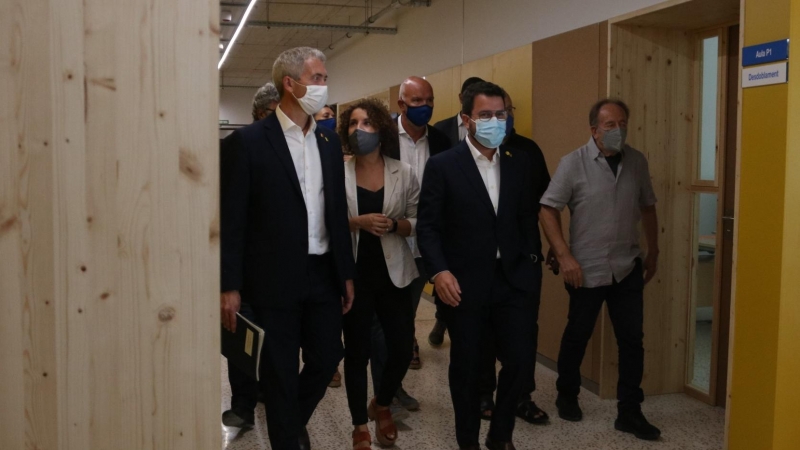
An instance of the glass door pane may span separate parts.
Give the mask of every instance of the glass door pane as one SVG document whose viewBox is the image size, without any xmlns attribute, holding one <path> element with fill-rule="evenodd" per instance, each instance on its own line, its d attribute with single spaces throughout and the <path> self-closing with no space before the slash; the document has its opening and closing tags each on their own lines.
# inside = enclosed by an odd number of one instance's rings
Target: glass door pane
<svg viewBox="0 0 800 450">
<path fill-rule="evenodd" d="M 692 291 L 690 321 L 690 336 L 693 337 L 691 357 L 689 363 L 689 384 L 704 392 L 709 392 L 710 388 L 712 353 L 712 323 L 714 315 L 715 282 L 718 236 L 717 237 L 718 193 L 695 193 L 695 210 L 694 225 L 696 245 L 693 254 L 694 262 L 692 272 Z"/>
<path fill-rule="evenodd" d="M 716 176 L 718 145 L 718 132 L 717 128 L 718 118 L 719 68 L 718 56 L 719 52 L 719 36 L 714 36 L 702 40 L 701 46 L 702 52 L 701 62 L 700 99 L 701 103 L 699 137 L 699 148 L 696 173 L 697 180 L 715 182 L 717 178 Z"/>
</svg>

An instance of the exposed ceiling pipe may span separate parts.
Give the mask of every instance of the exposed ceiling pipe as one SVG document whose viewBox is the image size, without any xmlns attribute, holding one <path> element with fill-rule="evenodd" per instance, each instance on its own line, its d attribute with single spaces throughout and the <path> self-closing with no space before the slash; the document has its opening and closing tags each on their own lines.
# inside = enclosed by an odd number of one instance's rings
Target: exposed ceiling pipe
<svg viewBox="0 0 800 450">
<path fill-rule="evenodd" d="M 430 6 L 430 0 L 392 0 L 391 3 L 373 15 L 367 18 L 359 27 L 368 27 L 372 24 L 391 11 L 404 7 Z M 351 33 L 347 33 L 330 44 L 326 49 L 329 50 L 334 50 L 339 42 L 353 37 Z"/>
<path fill-rule="evenodd" d="M 363 33 L 388 34 L 392 35 L 397 34 L 397 28 L 360 26 L 350 25 L 310 23 L 284 22 L 260 21 L 248 21 L 245 26 L 250 27 L 283 28 L 294 28 L 318 30 L 331 31 L 343 31 L 349 33 Z M 232 27 L 239 26 L 239 22 L 222 22 L 220 26 L 230 26 Z"/>
</svg>

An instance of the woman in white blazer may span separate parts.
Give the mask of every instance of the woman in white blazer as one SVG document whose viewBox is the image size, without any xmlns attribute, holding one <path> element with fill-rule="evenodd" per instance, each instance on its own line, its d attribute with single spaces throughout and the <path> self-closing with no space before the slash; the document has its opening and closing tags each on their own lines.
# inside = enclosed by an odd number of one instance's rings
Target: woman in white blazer
<svg viewBox="0 0 800 450">
<path fill-rule="evenodd" d="M 376 420 L 376 437 L 383 446 L 394 445 L 398 435 L 389 407 L 408 369 L 413 348 L 414 316 L 409 286 L 418 275 L 413 256 L 405 238 L 414 234 L 419 193 L 419 184 L 410 165 L 385 156 L 398 146 L 398 131 L 385 106 L 377 100 L 365 99 L 349 107 L 338 118 L 338 131 L 346 150 L 355 156 L 345 163 L 345 182 L 354 255 L 356 259 L 357 276 L 354 282 L 355 297 L 352 309 L 344 316 L 343 329 L 345 346 L 344 377 L 353 426 L 353 449 L 370 449 L 371 438 L 367 424 L 368 420 Z M 371 328 L 375 314 L 383 328 L 388 354 L 379 390 L 367 405 L 367 366 L 370 354 Z"/>
</svg>

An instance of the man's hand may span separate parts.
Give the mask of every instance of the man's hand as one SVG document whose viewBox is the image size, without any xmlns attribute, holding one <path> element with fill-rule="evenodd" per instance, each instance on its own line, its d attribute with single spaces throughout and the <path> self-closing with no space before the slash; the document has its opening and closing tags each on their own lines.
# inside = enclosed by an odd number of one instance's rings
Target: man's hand
<svg viewBox="0 0 800 450">
<path fill-rule="evenodd" d="M 360 226 L 363 229 L 376 236 L 381 237 L 392 227 L 392 220 L 382 214 L 374 213 L 359 216 Z"/>
<path fill-rule="evenodd" d="M 221 293 L 221 322 L 224 327 L 231 332 L 235 333 L 237 320 L 236 319 L 236 313 L 239 312 L 241 304 L 241 299 L 238 291 L 229 291 Z"/>
<path fill-rule="evenodd" d="M 552 248 L 549 248 L 548 252 L 545 260 L 546 264 L 549 268 L 555 275 L 559 275 L 559 271 L 560 269 L 558 261 Z"/>
<path fill-rule="evenodd" d="M 341 298 L 342 304 L 342 313 L 343 315 L 348 313 L 352 307 L 354 298 L 354 291 L 353 280 L 346 280 L 345 285 L 346 291 L 345 296 Z"/>
<path fill-rule="evenodd" d="M 459 305 L 461 301 L 461 290 L 458 282 L 450 271 L 445 271 L 438 274 L 434 279 L 435 291 L 440 299 L 446 304 L 450 306 L 455 307 Z"/>
<path fill-rule="evenodd" d="M 658 252 L 649 252 L 644 261 L 644 273 L 645 271 L 644 279 L 644 283 L 647 284 L 655 275 L 657 271 Z"/>
<path fill-rule="evenodd" d="M 582 273 L 582 268 L 575 258 L 569 253 L 567 253 L 562 256 L 557 258 L 557 262 L 559 266 L 560 270 L 563 274 L 564 280 L 567 284 L 577 289 L 578 288 L 582 287 L 583 276 Z"/>
</svg>

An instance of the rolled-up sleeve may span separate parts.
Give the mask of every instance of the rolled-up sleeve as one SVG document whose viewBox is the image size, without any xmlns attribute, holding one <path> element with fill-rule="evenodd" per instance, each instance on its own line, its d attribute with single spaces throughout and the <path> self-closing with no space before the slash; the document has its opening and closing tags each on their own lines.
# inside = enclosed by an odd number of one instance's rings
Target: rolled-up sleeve
<svg viewBox="0 0 800 450">
<path fill-rule="evenodd" d="M 556 171 L 539 203 L 554 208 L 560 211 L 567 205 L 573 194 L 573 158 L 565 157 L 560 162 Z"/>
</svg>

